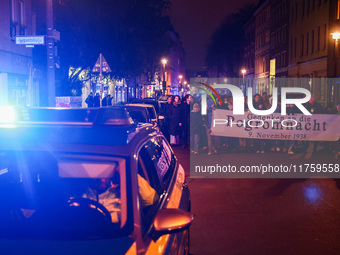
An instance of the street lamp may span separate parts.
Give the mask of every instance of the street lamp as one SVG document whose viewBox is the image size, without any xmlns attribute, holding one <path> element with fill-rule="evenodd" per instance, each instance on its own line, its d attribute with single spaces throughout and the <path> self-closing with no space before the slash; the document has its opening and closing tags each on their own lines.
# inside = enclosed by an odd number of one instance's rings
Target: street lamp
<svg viewBox="0 0 340 255">
<path fill-rule="evenodd" d="M 182 81 L 183 75 L 179 74 L 181 75 L 178 76 L 180 80 L 179 87 L 181 90 L 182 88 Z"/>
<path fill-rule="evenodd" d="M 241 71 L 243 78 L 242 85 L 245 86 L 244 82 L 244 78 L 246 71 L 246 69 L 242 69 Z"/>
<path fill-rule="evenodd" d="M 163 91 L 163 95 L 165 95 L 166 86 L 165 75 L 165 67 L 168 61 L 167 59 L 163 58 L 161 61 L 163 65 L 163 82 L 162 87 Z"/>
</svg>

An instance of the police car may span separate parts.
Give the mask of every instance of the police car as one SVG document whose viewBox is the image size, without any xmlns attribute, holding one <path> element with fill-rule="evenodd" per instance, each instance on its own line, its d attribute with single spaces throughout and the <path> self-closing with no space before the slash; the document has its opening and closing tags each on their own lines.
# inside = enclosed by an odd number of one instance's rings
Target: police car
<svg viewBox="0 0 340 255">
<path fill-rule="evenodd" d="M 0 113 L 0 254 L 168 254 L 188 254 L 189 244 L 188 230 L 194 218 L 190 213 L 190 194 L 186 184 L 184 170 L 177 160 L 171 148 L 161 132 L 149 124 L 137 126 L 123 107 L 80 109 L 34 108 L 15 109 L 10 107 L 1 107 Z"/>
</svg>

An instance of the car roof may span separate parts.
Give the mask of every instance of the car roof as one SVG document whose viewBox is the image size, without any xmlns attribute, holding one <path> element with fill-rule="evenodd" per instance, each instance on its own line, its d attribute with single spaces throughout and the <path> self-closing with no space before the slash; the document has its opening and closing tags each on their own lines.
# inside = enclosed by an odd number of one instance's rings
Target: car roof
<svg viewBox="0 0 340 255">
<path fill-rule="evenodd" d="M 150 107 L 154 108 L 154 105 L 148 104 L 139 104 L 135 103 L 137 104 L 132 103 L 130 104 L 126 104 L 126 106 L 130 106 L 145 107 Z"/>
<path fill-rule="evenodd" d="M 28 110 L 28 116 L 22 117 L 10 127 L 0 125 L 0 151 L 9 150 L 59 150 L 64 152 L 93 153 L 103 153 L 115 155 L 131 155 L 131 142 L 149 138 L 151 133 L 158 132 L 149 124 L 138 126 L 131 121 L 129 115 L 122 106 L 117 108 L 106 108 L 104 110 L 83 108 L 79 109 L 69 109 L 65 111 L 61 111 L 56 108 L 43 108 L 40 116 L 32 114 L 38 112 Z M 129 123 L 120 123 L 118 118 L 116 122 L 111 119 L 108 122 L 105 118 L 110 118 L 114 116 L 129 118 Z M 55 121 L 52 117 L 47 116 L 57 112 L 59 121 Z M 87 119 L 83 121 L 84 113 L 87 113 L 91 122 Z M 89 115 L 97 111 L 96 117 Z M 117 116 L 117 109 L 120 113 Z M 75 120 L 74 122 L 71 117 Z"/>
</svg>

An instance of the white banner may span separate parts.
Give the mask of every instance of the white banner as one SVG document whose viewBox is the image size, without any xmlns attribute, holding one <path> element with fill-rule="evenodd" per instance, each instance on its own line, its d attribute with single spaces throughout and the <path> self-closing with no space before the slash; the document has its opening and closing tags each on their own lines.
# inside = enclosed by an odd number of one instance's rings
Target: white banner
<svg viewBox="0 0 340 255">
<path fill-rule="evenodd" d="M 340 116 L 335 114 L 315 114 L 308 116 L 302 114 L 286 115 L 284 116 L 279 113 L 276 113 L 268 115 L 255 115 L 249 112 L 242 115 L 233 115 L 233 111 L 217 109 L 214 110 L 211 125 L 212 135 L 234 137 L 260 139 L 291 140 L 327 141 L 337 141 L 340 136 Z"/>
</svg>

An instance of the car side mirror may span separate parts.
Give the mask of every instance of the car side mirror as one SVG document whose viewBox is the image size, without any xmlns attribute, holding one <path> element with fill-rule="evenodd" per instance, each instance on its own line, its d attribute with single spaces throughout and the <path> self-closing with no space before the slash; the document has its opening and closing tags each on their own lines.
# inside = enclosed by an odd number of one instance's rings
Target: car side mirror
<svg viewBox="0 0 340 255">
<path fill-rule="evenodd" d="M 163 209 L 158 212 L 155 217 L 154 222 L 154 229 L 152 238 L 155 242 L 160 236 L 167 234 L 171 234 L 183 231 L 189 228 L 194 218 L 194 216 L 188 212 L 185 211 L 180 209 L 174 209 L 166 208 L 168 209 Z"/>
</svg>

